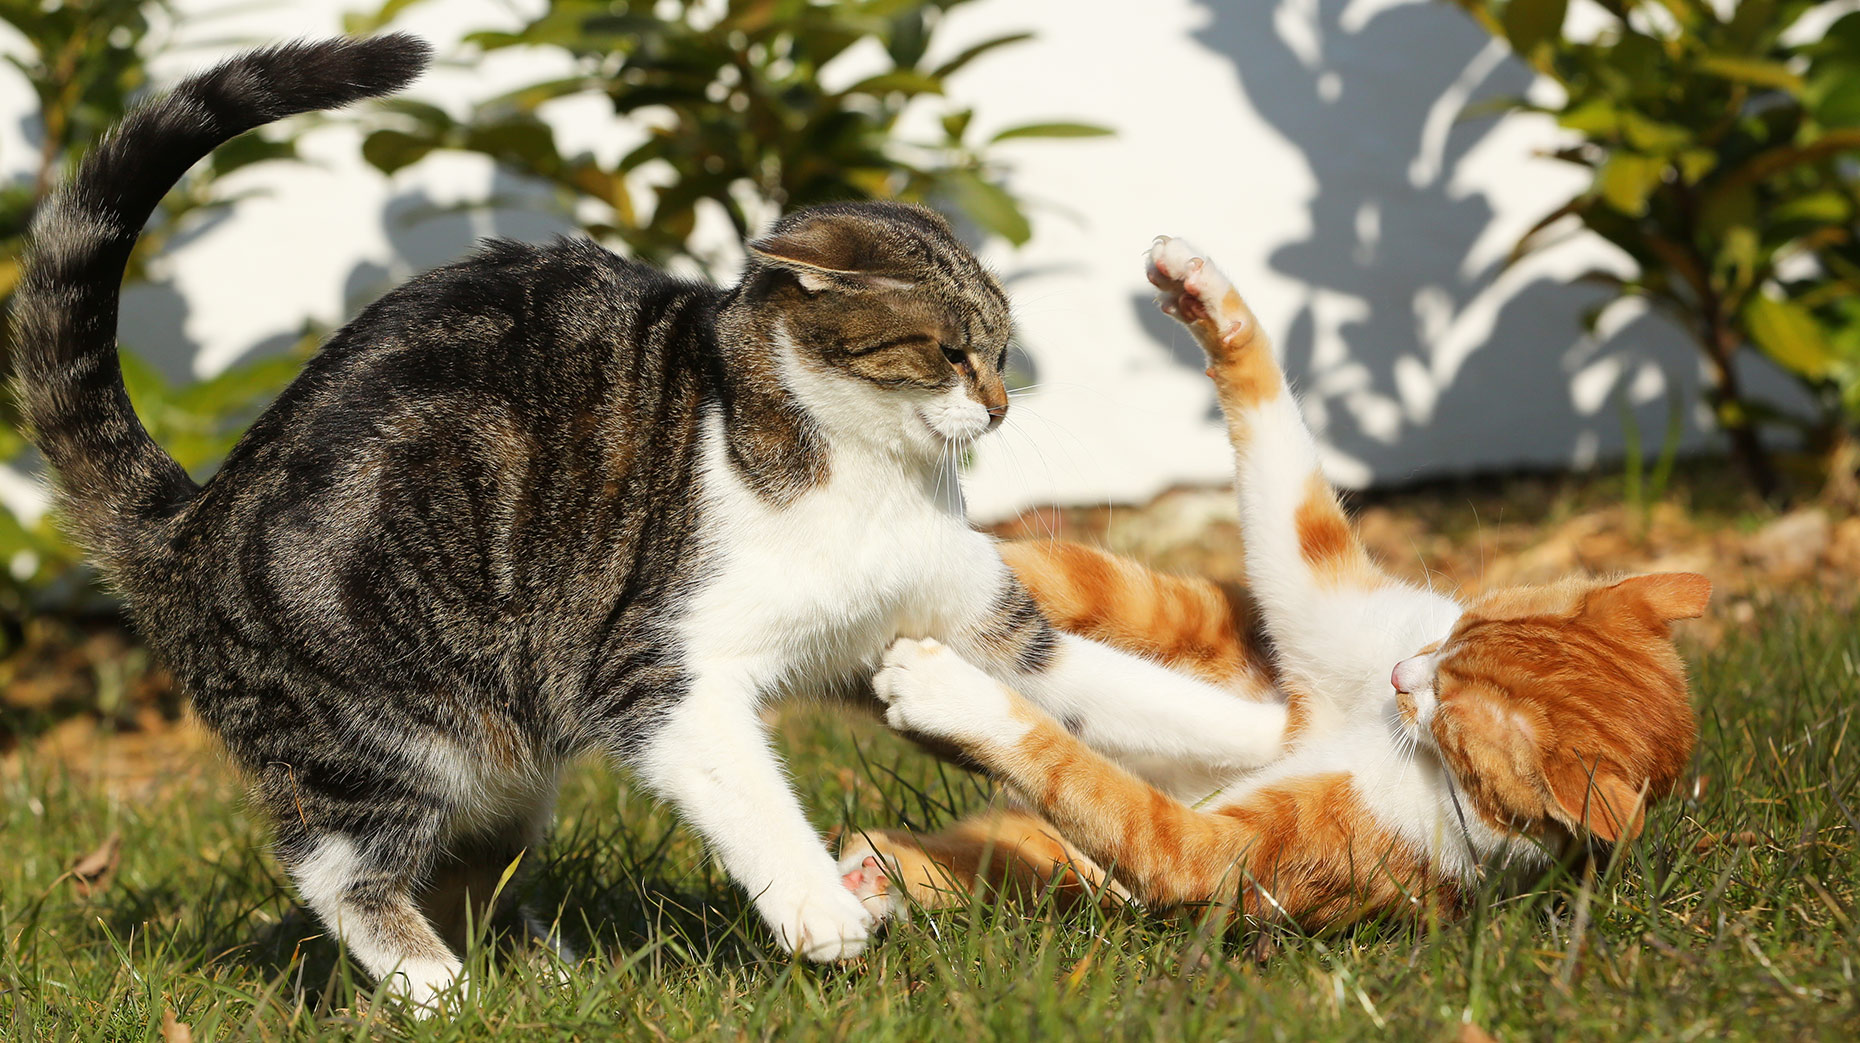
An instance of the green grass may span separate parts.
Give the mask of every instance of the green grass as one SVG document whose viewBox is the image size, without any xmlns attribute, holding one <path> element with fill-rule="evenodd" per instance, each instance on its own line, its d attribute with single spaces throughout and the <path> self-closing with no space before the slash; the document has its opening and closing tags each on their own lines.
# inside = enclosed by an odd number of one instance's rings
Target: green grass
<svg viewBox="0 0 1860 1043">
<path fill-rule="evenodd" d="M 1468 919 L 1422 931 L 1373 925 L 1343 936 L 1310 939 L 1287 932 L 1208 938 L 1174 922 L 1085 914 L 1065 918 L 980 908 L 928 916 L 893 931 L 860 960 L 834 969 L 798 965 L 770 951 L 744 900 L 706 861 L 692 837 L 625 781 L 590 766 L 569 779 L 557 835 L 528 885 L 591 953 L 562 986 L 533 949 L 472 953 L 473 999 L 455 1018 L 414 1023 L 384 1004 L 293 905 L 263 847 L 263 828 L 219 771 L 163 797 L 114 801 L 32 765 L 0 792 L 0 1038 L 157 1040 L 167 1007 L 192 1026 L 193 1039 L 472 1038 L 523 1031 L 525 1039 L 1105 1039 L 1451 1039 L 1465 1019 L 1504 1039 L 1853 1039 L 1860 1030 L 1855 961 L 1860 902 L 1858 735 L 1849 735 L 1860 690 L 1860 633 L 1837 612 L 1796 608 L 1766 614 L 1760 635 L 1736 636 L 1696 659 L 1695 688 L 1702 715 L 1698 794 L 1660 807 L 1642 841 L 1593 880 L 1549 880 L 1523 897 L 1481 896 Z M 782 724 L 798 787 L 823 824 L 935 826 L 990 799 L 984 784 L 930 761 L 871 725 L 797 711 Z M 73 859 L 115 830 L 123 836 L 123 863 L 108 884 L 86 898 L 63 875 Z M 1700 843 L 1735 833 L 1748 843 Z"/>
</svg>

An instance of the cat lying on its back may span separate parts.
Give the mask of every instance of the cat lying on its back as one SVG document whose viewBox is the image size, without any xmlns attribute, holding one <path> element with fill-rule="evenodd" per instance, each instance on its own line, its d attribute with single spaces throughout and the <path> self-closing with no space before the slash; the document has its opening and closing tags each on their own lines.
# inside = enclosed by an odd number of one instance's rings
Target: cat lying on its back
<svg viewBox="0 0 1860 1043">
<path fill-rule="evenodd" d="M 1415 916 L 1453 906 L 1484 863 L 1507 859 L 1529 864 L 1582 835 L 1611 845 L 1638 833 L 1647 802 L 1669 793 L 1687 764 L 1697 730 L 1670 624 L 1703 613 L 1710 584 L 1697 574 L 1667 574 L 1494 591 L 1467 604 L 1393 580 L 1374 566 L 1340 509 L 1267 339 L 1228 280 L 1178 240 L 1163 240 L 1151 252 L 1151 279 L 1206 351 L 1235 448 L 1247 582 L 1243 591 L 1165 575 L 1084 547 L 1035 543 L 1006 548 L 1008 558 L 1053 622 L 1227 685 L 1238 699 L 1284 702 L 1289 713 L 1287 754 L 1262 769 L 1239 771 L 1212 788 L 1164 792 L 1073 737 L 1041 709 L 937 641 L 900 641 L 875 683 L 893 726 L 950 742 L 1008 785 L 1030 810 L 988 815 L 926 837 L 889 830 L 852 836 L 842 852 L 847 884 L 883 913 L 957 901 L 981 882 L 1025 893 L 1056 884 L 1064 897 L 1131 896 L 1152 909 L 1205 904 L 1318 929 L 1373 915 Z"/>
<path fill-rule="evenodd" d="M 21 408 L 56 475 L 60 511 L 274 816 L 278 855 L 305 901 L 370 972 L 422 1004 L 456 980 L 465 910 L 489 897 L 503 869 L 547 829 L 561 764 L 587 750 L 630 766 L 702 833 L 786 948 L 820 960 L 858 954 L 873 923 L 803 815 L 760 726 L 759 704 L 790 691 L 858 690 L 898 635 L 932 635 L 1074 724 L 1085 743 L 1124 759 L 1230 772 L 1271 758 L 1284 730 L 1283 708 L 1244 702 L 1107 646 L 1053 631 L 986 537 L 968 528 L 941 462 L 997 424 L 1008 407 L 1000 376 L 1012 324 L 1004 292 L 931 211 L 894 204 L 839 205 L 791 214 L 753 244 L 741 282 L 727 289 L 682 281 L 574 238 L 539 247 L 503 241 L 392 291 L 335 334 L 201 487 L 149 438 L 128 403 L 113 346 L 120 276 L 143 221 L 184 170 L 226 139 L 278 117 L 394 91 L 418 74 L 428 50 L 405 36 L 255 51 L 189 81 L 128 117 L 45 207 L 15 307 Z"/>
</svg>

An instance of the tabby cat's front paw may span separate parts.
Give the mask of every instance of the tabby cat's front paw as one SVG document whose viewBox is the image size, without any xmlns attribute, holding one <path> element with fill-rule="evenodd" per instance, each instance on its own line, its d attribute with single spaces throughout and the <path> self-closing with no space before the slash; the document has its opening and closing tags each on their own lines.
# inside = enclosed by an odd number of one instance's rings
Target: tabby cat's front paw
<svg viewBox="0 0 1860 1043">
<path fill-rule="evenodd" d="M 1251 338 L 1253 319 L 1236 289 L 1222 272 L 1184 240 L 1160 235 L 1150 249 L 1147 271 L 1148 280 L 1159 289 L 1158 302 L 1164 311 L 1188 326 L 1211 357 L 1215 358 L 1242 349 Z"/>
<path fill-rule="evenodd" d="M 872 683 L 878 698 L 887 705 L 886 719 L 892 728 L 973 746 L 992 742 L 1010 744 L 1021 738 L 1032 725 L 1016 712 L 1014 693 L 934 639 L 899 639 L 888 651 Z"/>
<path fill-rule="evenodd" d="M 756 903 L 784 948 L 812 962 L 834 962 L 857 957 L 864 949 L 879 918 L 857 896 L 842 887 L 825 887 L 785 899 L 765 892 Z"/>
</svg>

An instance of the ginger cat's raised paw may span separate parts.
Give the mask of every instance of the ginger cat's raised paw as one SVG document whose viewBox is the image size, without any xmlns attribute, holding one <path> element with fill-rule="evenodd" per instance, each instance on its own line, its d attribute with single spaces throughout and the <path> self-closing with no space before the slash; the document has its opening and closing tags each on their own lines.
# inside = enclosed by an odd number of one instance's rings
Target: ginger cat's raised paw
<svg viewBox="0 0 1860 1043">
<path fill-rule="evenodd" d="M 1159 289 L 1158 301 L 1163 311 L 1187 325 L 1212 359 L 1242 349 L 1250 342 L 1255 320 L 1236 289 L 1222 272 L 1183 239 L 1159 235 L 1149 253 L 1147 271 L 1148 280 Z"/>
</svg>

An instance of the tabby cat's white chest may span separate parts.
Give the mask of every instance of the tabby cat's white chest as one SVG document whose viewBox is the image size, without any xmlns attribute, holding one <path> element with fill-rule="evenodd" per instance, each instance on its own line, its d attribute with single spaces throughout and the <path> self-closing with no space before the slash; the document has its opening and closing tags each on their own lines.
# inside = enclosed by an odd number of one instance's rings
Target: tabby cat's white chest
<svg viewBox="0 0 1860 1043">
<path fill-rule="evenodd" d="M 683 627 L 687 655 L 696 661 L 734 663 L 765 681 L 796 687 L 812 682 L 833 682 L 871 668 L 893 637 L 934 635 L 951 619 L 973 614 L 994 588 L 992 580 L 1003 568 L 990 540 L 971 529 L 937 484 L 891 460 L 843 450 L 833 454 L 829 480 L 788 504 L 777 506 L 760 499 L 733 470 L 723 449 L 721 422 L 707 424 L 704 477 L 706 572 L 689 599 Z"/>
</svg>

